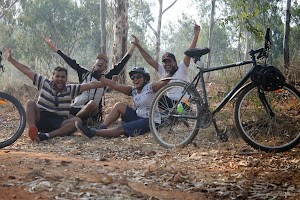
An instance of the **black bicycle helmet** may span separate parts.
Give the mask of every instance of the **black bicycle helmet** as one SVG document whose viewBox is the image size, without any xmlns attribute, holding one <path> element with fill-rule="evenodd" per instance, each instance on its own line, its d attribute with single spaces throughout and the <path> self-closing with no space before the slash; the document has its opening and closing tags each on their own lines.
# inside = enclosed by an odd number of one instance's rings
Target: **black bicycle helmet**
<svg viewBox="0 0 300 200">
<path fill-rule="evenodd" d="M 129 73 L 129 75 L 130 77 L 134 75 L 135 74 L 142 74 L 144 77 L 146 82 L 150 81 L 150 74 L 146 68 L 142 67 L 134 67 Z"/>
<path fill-rule="evenodd" d="M 268 65 L 270 66 L 262 66 L 258 65 L 252 72 L 252 74 L 251 78 L 253 82 L 260 86 L 263 90 L 268 91 L 272 91 L 277 90 L 282 88 L 286 80 L 284 76 L 280 70 L 274 66 Z"/>
</svg>

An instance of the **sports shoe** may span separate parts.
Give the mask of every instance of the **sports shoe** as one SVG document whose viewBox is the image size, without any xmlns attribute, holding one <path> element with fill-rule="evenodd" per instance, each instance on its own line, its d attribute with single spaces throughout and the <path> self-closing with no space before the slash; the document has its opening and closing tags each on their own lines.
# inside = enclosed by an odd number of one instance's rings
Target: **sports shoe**
<svg viewBox="0 0 300 200">
<path fill-rule="evenodd" d="M 28 134 L 29 138 L 33 141 L 37 141 L 38 139 L 38 130 L 36 126 L 35 125 L 31 125 L 28 130 Z"/>
<path fill-rule="evenodd" d="M 95 136 L 96 134 L 96 129 L 92 129 L 88 127 L 84 126 L 80 123 L 76 121 L 75 124 L 76 128 L 83 134 L 89 138 L 91 138 Z"/>
<path fill-rule="evenodd" d="M 106 125 L 102 123 L 102 124 L 99 125 L 97 129 L 99 130 L 100 129 L 107 129 Z"/>
<path fill-rule="evenodd" d="M 40 133 L 39 131 L 38 136 L 39 141 L 42 141 L 47 140 L 50 138 L 44 133 Z"/>
</svg>

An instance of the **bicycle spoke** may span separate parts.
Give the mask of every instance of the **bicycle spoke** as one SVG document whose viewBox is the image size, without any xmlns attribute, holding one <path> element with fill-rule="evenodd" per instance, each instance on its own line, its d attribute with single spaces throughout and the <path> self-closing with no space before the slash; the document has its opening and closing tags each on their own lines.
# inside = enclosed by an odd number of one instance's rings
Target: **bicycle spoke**
<svg viewBox="0 0 300 200">
<path fill-rule="evenodd" d="M 300 98 L 291 86 L 285 86 L 282 90 L 277 92 L 273 91 L 268 92 L 264 92 L 265 98 L 269 107 L 269 109 L 262 103 L 256 92 L 257 90 L 255 86 L 247 88 L 241 95 L 237 102 L 236 115 L 235 117 L 237 126 L 246 142 L 255 148 L 263 150 L 268 152 L 271 151 L 279 152 L 289 150 L 299 143 L 300 139 Z M 268 112 L 270 108 L 272 112 Z"/>
<path fill-rule="evenodd" d="M 169 98 L 168 95 L 171 90 L 178 89 L 178 91 L 185 91 L 186 84 L 178 82 L 176 82 L 167 85 L 158 92 L 152 106 L 150 113 L 150 127 L 153 134 L 158 143 L 167 148 L 184 146 L 191 142 L 198 133 L 199 123 L 199 119 L 197 119 L 197 114 L 200 110 L 200 106 L 195 100 L 196 91 L 189 89 L 187 90 L 185 95 L 181 95 L 183 99 L 177 99 L 179 100 Z M 155 113 L 155 109 L 153 109 L 157 107 L 162 119 L 160 125 L 156 126 L 153 120 L 153 117 Z M 177 109 L 179 102 L 182 107 L 179 109 L 181 110 Z"/>
<path fill-rule="evenodd" d="M 24 130 L 26 121 L 25 120 L 25 112 L 21 104 L 13 97 L 7 94 L 0 92 L 0 148 L 2 148 L 11 144 L 17 139 L 19 138 L 23 131 Z"/>
</svg>

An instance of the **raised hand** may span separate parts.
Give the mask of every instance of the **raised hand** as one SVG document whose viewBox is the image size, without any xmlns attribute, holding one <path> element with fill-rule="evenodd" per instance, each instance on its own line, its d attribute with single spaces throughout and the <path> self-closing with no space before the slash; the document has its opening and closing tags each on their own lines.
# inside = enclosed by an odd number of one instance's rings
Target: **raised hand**
<svg viewBox="0 0 300 200">
<path fill-rule="evenodd" d="M 139 46 L 139 41 L 137 37 L 136 36 L 132 34 L 131 37 L 134 39 L 130 42 L 133 44 L 137 46 L 138 44 Z"/>
<path fill-rule="evenodd" d="M 52 36 L 48 37 L 44 35 L 43 34 L 42 38 L 54 52 L 57 52 L 58 50 L 57 46 L 53 43 L 52 38 Z"/>
<path fill-rule="evenodd" d="M 11 50 L 7 48 L 3 48 L 2 53 L 5 59 L 8 60 L 10 59 L 12 55 L 11 54 Z"/>
<path fill-rule="evenodd" d="M 195 35 L 199 35 L 201 29 L 200 25 L 199 25 L 195 23 L 194 24 L 194 33 Z"/>
</svg>

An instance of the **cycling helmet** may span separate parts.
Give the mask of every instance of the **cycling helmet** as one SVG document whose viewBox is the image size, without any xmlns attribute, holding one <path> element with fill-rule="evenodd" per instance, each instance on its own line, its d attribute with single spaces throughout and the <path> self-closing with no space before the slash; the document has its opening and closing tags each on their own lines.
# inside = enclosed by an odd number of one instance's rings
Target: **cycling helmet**
<svg viewBox="0 0 300 200">
<path fill-rule="evenodd" d="M 265 66 L 258 65 L 253 69 L 251 78 L 254 83 L 255 83 L 263 89 L 263 90 L 268 91 L 272 91 L 277 90 L 282 88 L 286 80 L 284 76 L 280 70 L 274 66 L 268 65 L 270 66 L 265 65 Z"/>
<path fill-rule="evenodd" d="M 130 77 L 134 75 L 135 74 L 141 74 L 143 75 L 146 82 L 150 81 L 150 74 L 146 68 L 142 67 L 134 67 L 129 73 L 129 75 Z"/>
</svg>

